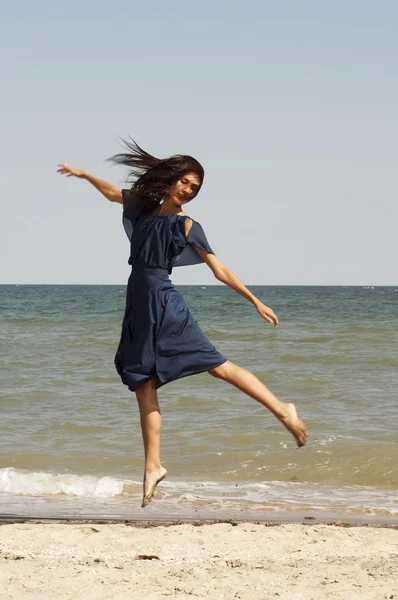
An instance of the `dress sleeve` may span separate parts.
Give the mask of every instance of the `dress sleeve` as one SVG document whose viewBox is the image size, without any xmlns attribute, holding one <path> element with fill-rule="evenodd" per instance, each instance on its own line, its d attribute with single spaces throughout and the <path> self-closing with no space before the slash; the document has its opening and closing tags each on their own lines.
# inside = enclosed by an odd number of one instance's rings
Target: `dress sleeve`
<svg viewBox="0 0 398 600">
<path fill-rule="evenodd" d="M 215 254 L 209 244 L 202 227 L 198 222 L 192 220 L 192 227 L 188 237 L 187 244 L 182 252 L 178 255 L 174 257 L 172 267 L 182 266 L 186 266 L 203 263 L 205 262 L 195 249 L 203 250 L 212 254 Z"/>
<path fill-rule="evenodd" d="M 188 244 L 195 248 L 208 252 L 212 254 L 215 254 L 209 244 L 203 229 L 201 225 L 197 221 L 192 221 L 192 227 L 188 237 Z"/>
<path fill-rule="evenodd" d="M 126 234 L 130 241 L 132 236 L 135 217 L 134 212 L 128 202 L 129 198 L 129 190 L 125 189 L 122 189 L 123 209 L 123 213 L 122 220 L 123 224 Z"/>
</svg>

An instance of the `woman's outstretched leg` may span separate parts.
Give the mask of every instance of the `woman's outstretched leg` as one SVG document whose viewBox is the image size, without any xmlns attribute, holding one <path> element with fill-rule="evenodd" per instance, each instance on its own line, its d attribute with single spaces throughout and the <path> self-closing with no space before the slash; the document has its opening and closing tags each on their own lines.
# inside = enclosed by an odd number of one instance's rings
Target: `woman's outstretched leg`
<svg viewBox="0 0 398 600">
<path fill-rule="evenodd" d="M 158 401 L 155 380 L 150 380 L 136 391 L 136 395 L 139 407 L 141 425 L 145 455 L 145 467 L 143 483 L 143 498 L 142 507 L 147 506 L 153 497 L 157 484 L 166 477 L 167 471 L 162 466 L 160 460 L 160 435 L 162 418 Z"/>
<path fill-rule="evenodd" d="M 211 375 L 224 380 L 230 383 L 268 408 L 283 424 L 292 434 L 295 438 L 299 447 L 304 445 L 307 440 L 307 430 L 303 423 L 298 417 L 296 410 L 295 405 L 291 403 L 284 403 L 278 400 L 266 386 L 253 374 L 249 371 L 229 361 L 225 363 L 208 371 Z"/>
</svg>

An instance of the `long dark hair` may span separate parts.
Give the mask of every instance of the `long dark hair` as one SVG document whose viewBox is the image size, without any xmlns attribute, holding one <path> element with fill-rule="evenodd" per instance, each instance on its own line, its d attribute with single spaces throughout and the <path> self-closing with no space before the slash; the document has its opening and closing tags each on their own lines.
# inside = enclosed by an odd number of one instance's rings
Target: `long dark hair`
<svg viewBox="0 0 398 600">
<path fill-rule="evenodd" d="M 156 158 L 145 151 L 130 137 L 128 141 L 121 140 L 127 152 L 114 155 L 107 160 L 129 167 L 130 171 L 128 179 L 132 184 L 127 200 L 128 206 L 139 212 L 148 211 L 152 212 L 163 200 L 171 187 L 187 172 L 193 172 L 198 176 L 200 183 L 196 195 L 199 191 L 204 179 L 204 170 L 201 164 L 193 157 L 186 155 L 175 155 L 165 159 Z"/>
</svg>

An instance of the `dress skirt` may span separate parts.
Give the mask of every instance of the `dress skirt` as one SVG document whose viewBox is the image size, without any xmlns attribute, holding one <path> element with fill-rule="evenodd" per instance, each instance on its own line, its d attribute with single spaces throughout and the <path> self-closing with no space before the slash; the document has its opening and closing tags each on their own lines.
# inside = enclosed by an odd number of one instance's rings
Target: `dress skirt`
<svg viewBox="0 0 398 600">
<path fill-rule="evenodd" d="M 154 379 L 158 388 L 173 380 L 206 371 L 224 363 L 227 359 L 219 353 L 203 333 L 192 315 L 183 296 L 174 286 L 170 279 L 168 270 L 161 268 L 149 268 L 134 265 L 128 281 L 125 313 L 122 325 L 122 334 L 115 358 L 115 366 L 124 384 L 133 392 L 149 380 Z"/>
</svg>

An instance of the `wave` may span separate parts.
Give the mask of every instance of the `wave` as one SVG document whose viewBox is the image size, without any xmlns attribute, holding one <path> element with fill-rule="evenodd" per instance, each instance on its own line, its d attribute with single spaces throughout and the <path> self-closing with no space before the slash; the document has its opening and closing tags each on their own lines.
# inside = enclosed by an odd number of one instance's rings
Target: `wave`
<svg viewBox="0 0 398 600">
<path fill-rule="evenodd" d="M 71 496 L 98 498 L 110 498 L 122 493 L 124 482 L 107 476 L 99 478 L 90 475 L 80 476 L 72 474 L 54 474 L 43 472 L 30 472 L 9 467 L 0 469 L 0 493 L 4 492 L 12 494 L 38 496 L 42 496 L 63 494 Z"/>
<path fill-rule="evenodd" d="M 177 509 L 186 513 L 201 507 L 217 514 L 227 511 L 247 511 L 257 514 L 262 511 L 268 511 L 281 513 L 311 510 L 317 512 L 333 512 L 342 514 L 387 515 L 398 515 L 398 491 L 358 485 L 337 487 L 321 484 L 277 481 L 245 482 L 238 483 L 231 481 L 187 481 L 165 480 L 158 489 L 156 506 L 167 512 Z M 102 502 L 107 502 L 108 510 L 117 511 L 127 502 L 132 507 L 138 505 L 142 491 L 141 482 L 133 480 L 122 480 L 107 476 L 97 477 L 89 475 L 65 474 L 54 474 L 43 472 L 29 472 L 9 467 L 0 469 L 0 503 L 7 504 L 3 502 L 4 498 L 30 496 L 50 499 L 65 498 L 73 501 L 92 500 L 88 506 L 93 510 Z"/>
</svg>

